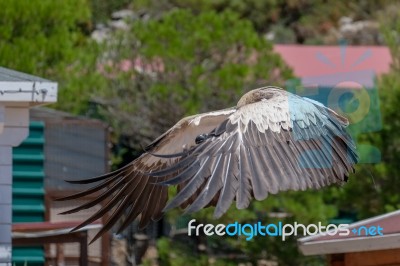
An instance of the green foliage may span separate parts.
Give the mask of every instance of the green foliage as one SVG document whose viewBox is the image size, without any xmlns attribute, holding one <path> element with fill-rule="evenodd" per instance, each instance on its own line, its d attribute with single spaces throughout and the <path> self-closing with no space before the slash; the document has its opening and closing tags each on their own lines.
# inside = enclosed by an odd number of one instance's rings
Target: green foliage
<svg viewBox="0 0 400 266">
<path fill-rule="evenodd" d="M 48 73 L 50 69 L 57 67 L 61 64 L 67 64 L 74 52 L 75 47 L 81 42 L 83 37 L 81 33 L 83 27 L 87 27 L 86 23 L 91 15 L 84 0 L 53 1 L 49 0 L 15 1 L 0 0 L 0 64 L 15 69 L 44 76 Z"/>
<path fill-rule="evenodd" d="M 226 12 L 219 14 L 212 12 L 204 12 L 195 17 L 190 11 L 178 10 L 169 13 L 158 19 L 134 22 L 131 32 L 117 33 L 109 44 L 109 57 L 105 59 L 103 64 L 109 78 L 108 89 L 98 94 L 98 102 L 105 107 L 103 114 L 119 132 L 130 140 L 130 146 L 140 150 L 140 144 L 147 143 L 177 122 L 177 118 L 191 114 L 229 107 L 235 105 L 239 96 L 248 90 L 265 85 L 281 84 L 291 73 L 278 56 L 272 53 L 272 46 L 262 38 L 258 36 L 248 21 L 240 20 L 234 13 Z M 120 64 L 127 63 L 149 69 L 141 71 L 132 67 L 125 71 L 118 69 Z"/>
<path fill-rule="evenodd" d="M 192 250 L 186 245 L 184 243 L 174 242 L 170 239 L 166 238 L 160 238 L 157 243 L 157 249 L 159 253 L 159 260 L 161 265 L 170 266 L 183 266 L 187 265 L 200 266 L 204 266 L 209 265 L 207 256 L 203 254 L 204 255 L 197 254 L 193 254 Z"/>
<path fill-rule="evenodd" d="M 399 47 L 400 31 L 400 3 L 396 2 L 390 2 L 390 4 L 384 9 L 378 12 L 378 15 L 381 27 L 381 31 L 385 40 L 385 42 L 391 51 L 393 61 L 392 64 L 393 73 L 391 74 L 396 74 L 396 72 L 400 71 L 400 51 Z M 397 87 L 392 87 L 396 81 L 394 77 L 389 77 L 383 81 L 385 85 L 389 85 L 388 87 L 393 89 Z"/>
<path fill-rule="evenodd" d="M 58 96 L 59 100 L 55 107 L 75 113 L 82 113 L 86 111 L 87 102 L 92 91 L 102 81 L 93 72 L 99 49 L 95 44 L 91 43 L 86 35 L 91 29 L 91 17 L 89 5 L 86 0 L 68 0 L 60 1 L 44 0 L 16 1 L 0 0 L 0 65 L 9 68 L 55 80 L 59 83 L 60 88 Z"/>
<path fill-rule="evenodd" d="M 133 7 L 142 12 L 146 12 L 155 17 L 171 9 L 178 8 L 191 10 L 195 14 L 197 14 L 211 10 L 219 12 L 229 11 L 234 13 L 242 19 L 246 19 L 252 23 L 257 32 L 262 33 L 272 32 L 276 35 L 275 43 L 293 43 L 324 44 L 328 41 L 335 45 L 337 40 L 329 40 L 325 38 L 328 35 L 336 28 L 340 18 L 344 16 L 351 17 L 356 20 L 371 19 L 375 15 L 377 11 L 388 5 L 388 1 L 371 0 L 371 1 L 360 0 L 356 1 L 330 1 L 318 0 L 314 1 L 292 0 L 216 0 L 202 0 L 198 1 L 176 0 L 161 1 L 151 0 L 139 0 L 134 2 Z"/>
</svg>

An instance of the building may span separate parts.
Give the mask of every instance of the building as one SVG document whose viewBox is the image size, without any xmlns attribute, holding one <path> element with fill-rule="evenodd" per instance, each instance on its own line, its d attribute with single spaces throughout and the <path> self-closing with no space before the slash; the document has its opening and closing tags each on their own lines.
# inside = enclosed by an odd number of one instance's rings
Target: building
<svg viewBox="0 0 400 266">
<path fill-rule="evenodd" d="M 299 248 L 304 255 L 327 255 L 327 264 L 331 266 L 348 266 L 352 265 L 375 266 L 379 266 L 400 265 L 400 210 L 392 212 L 353 223 L 348 226 L 349 231 L 348 235 L 320 235 L 322 234 L 300 238 L 298 241 Z"/>
<path fill-rule="evenodd" d="M 83 188 L 81 184 L 79 188 L 64 181 L 66 180 L 84 178 L 100 175 L 109 171 L 109 129 L 108 125 L 99 120 L 76 116 L 71 114 L 47 108 L 40 107 L 30 109 L 30 133 L 20 146 L 14 148 L 13 157 L 14 166 L 13 177 L 13 262 L 17 265 L 24 265 L 25 261 L 29 265 L 52 265 L 57 264 L 76 265 L 83 256 L 89 265 L 109 265 L 110 238 L 108 233 L 84 250 L 80 250 L 78 241 L 86 241 L 95 235 L 104 220 L 87 229 L 87 237 L 78 237 L 83 232 L 76 232 L 74 241 L 70 241 L 74 235 L 68 234 L 69 230 L 84 220 L 100 208 L 100 203 L 89 210 L 65 216 L 57 214 L 77 206 L 78 201 L 60 202 L 53 199 L 72 194 Z M 27 242 L 36 243 L 35 247 L 28 246 Z M 28 235 L 30 239 L 25 239 Z"/>
<path fill-rule="evenodd" d="M 58 83 L 38 77 L 0 67 L 0 174 L 0 210 L 2 215 L 0 217 L 0 265 L 11 265 L 11 255 L 12 251 L 11 244 L 12 202 L 12 174 L 13 170 L 12 163 L 12 148 L 17 146 L 28 136 L 29 118 L 29 109 L 34 106 L 57 102 L 57 97 Z"/>
</svg>

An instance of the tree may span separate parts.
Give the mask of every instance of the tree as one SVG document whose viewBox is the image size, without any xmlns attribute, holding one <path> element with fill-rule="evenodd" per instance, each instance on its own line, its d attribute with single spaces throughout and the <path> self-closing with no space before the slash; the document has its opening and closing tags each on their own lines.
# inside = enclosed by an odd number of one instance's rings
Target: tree
<svg viewBox="0 0 400 266">
<path fill-rule="evenodd" d="M 387 45 L 390 48 L 393 60 L 390 72 L 377 79 L 377 86 L 379 94 L 380 110 L 375 111 L 381 113 L 382 124 L 382 128 L 377 132 L 365 134 L 361 136 L 363 141 L 378 148 L 381 155 L 381 162 L 374 164 L 359 164 L 356 169 L 356 174 L 342 190 L 331 190 L 332 194 L 330 196 L 331 200 L 336 200 L 339 209 L 357 212 L 360 219 L 396 210 L 400 208 L 400 174 L 398 164 L 400 157 L 400 151 L 399 147 L 400 139 L 398 133 L 400 129 L 400 115 L 398 111 L 398 107 L 400 102 L 400 71 L 399 58 L 400 52 L 399 45 L 400 33 L 399 5 L 395 3 L 377 13 L 380 23 L 383 36 Z"/>
<path fill-rule="evenodd" d="M 136 21 L 129 32 L 124 31 L 116 32 L 108 43 L 108 50 L 99 63 L 101 71 L 108 79 L 106 87 L 94 97 L 94 101 L 104 106 L 101 117 L 111 122 L 113 126 L 122 137 L 123 146 L 129 146 L 139 153 L 142 146 L 148 143 L 175 123 L 177 119 L 189 114 L 228 107 L 236 104 L 238 97 L 245 91 L 266 84 L 272 84 L 268 80 L 282 82 L 289 72 L 277 55 L 272 54 L 270 45 L 259 37 L 248 22 L 234 21 L 238 18 L 231 13 L 219 17 L 213 12 L 194 18 L 190 12 L 175 12 L 159 20 L 155 19 L 148 22 L 144 20 Z M 235 58 L 232 56 L 240 51 L 242 55 Z M 237 62 L 243 58 L 249 62 Z M 228 31 L 233 29 L 233 34 Z M 246 76 L 246 80 L 241 79 Z"/>
<path fill-rule="evenodd" d="M 58 98 L 58 102 L 55 106 L 63 110 L 76 113 L 82 113 L 86 111 L 87 102 L 92 91 L 101 81 L 94 71 L 98 51 L 98 47 L 90 41 L 88 35 L 91 30 L 91 10 L 86 0 L 72 0 L 58 1 L 46 0 L 14 1 L 0 0 L 0 65 L 6 67 L 58 81 L 60 88 Z"/>
<path fill-rule="evenodd" d="M 74 51 L 75 46 L 81 41 L 82 35 L 82 29 L 89 18 L 90 14 L 88 7 L 83 0 L 53 1 L 48 0 L 40 1 L 31 1 L 23 2 L 2 0 L 0 3 L 0 44 L 1 64 L 9 67 L 15 69 L 44 76 L 48 75 L 51 70 L 57 67 L 61 64 L 66 64 L 69 60 Z M 82 7 L 77 9 L 77 6 Z"/>
<path fill-rule="evenodd" d="M 147 21 L 139 20 L 134 23 L 130 32 L 119 32 L 109 42 L 109 52 L 101 65 L 109 79 L 108 89 L 97 96 L 97 101 L 104 106 L 103 113 L 116 129 L 130 140 L 131 147 L 140 151 L 140 144 L 148 143 L 176 122 L 180 118 L 186 115 L 233 106 L 244 92 L 267 84 L 281 84 L 290 75 L 290 71 L 278 56 L 272 52 L 272 46 L 257 35 L 249 22 L 240 20 L 234 13 L 226 12 L 218 15 L 213 12 L 206 12 L 196 16 L 187 11 L 178 10 L 167 14 L 160 19 Z"/>
<path fill-rule="evenodd" d="M 233 12 L 240 18 L 249 20 L 260 34 L 272 33 L 275 43 L 283 43 L 336 44 L 338 40 L 337 37 L 337 29 L 340 18 L 345 16 L 352 18 L 356 21 L 374 18 L 376 11 L 381 9 L 386 6 L 388 2 L 375 0 L 369 1 L 360 0 L 358 1 L 327 1 L 321 0 L 311 1 L 293 0 L 289 1 L 283 0 L 244 0 L 240 1 L 220 0 L 202 0 L 198 1 L 176 0 L 161 1 L 149 0 L 138 0 L 133 3 L 133 7 L 138 11 L 156 17 L 166 11 L 178 8 L 191 10 L 195 14 L 211 10 L 218 12 L 228 11 Z"/>
</svg>

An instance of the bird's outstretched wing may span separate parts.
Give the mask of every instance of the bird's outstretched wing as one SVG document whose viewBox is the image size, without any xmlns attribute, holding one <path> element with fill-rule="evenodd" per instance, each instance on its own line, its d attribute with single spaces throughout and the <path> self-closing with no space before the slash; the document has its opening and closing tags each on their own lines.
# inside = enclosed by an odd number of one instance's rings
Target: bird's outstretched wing
<svg viewBox="0 0 400 266">
<path fill-rule="evenodd" d="M 59 200 L 70 200 L 80 198 L 95 193 L 101 193 L 95 199 L 61 214 L 68 214 L 92 207 L 104 201 L 105 203 L 104 207 L 98 211 L 74 229 L 76 230 L 97 220 L 107 213 L 112 212 L 106 223 L 100 231 L 91 242 L 95 241 L 100 236 L 120 220 L 119 232 L 125 228 L 140 215 L 140 220 L 139 227 L 143 228 L 152 220 L 157 220 L 162 217 L 162 212 L 166 204 L 168 195 L 168 187 L 154 184 L 154 180 L 148 174 L 157 170 L 163 169 L 180 160 L 180 158 L 168 156 L 161 156 L 163 154 L 179 154 L 186 150 L 190 150 L 195 145 L 197 136 L 208 133 L 216 128 L 227 119 L 229 115 L 235 112 L 236 108 L 229 108 L 224 110 L 201 114 L 185 118 L 180 121 L 173 127 L 158 138 L 146 148 L 146 152 L 138 158 L 122 168 L 110 173 L 100 176 L 88 179 L 71 181 L 67 181 L 76 184 L 87 184 L 94 183 L 93 187 L 73 195 L 58 199 Z M 159 180 L 168 181 L 174 175 L 165 175 Z M 160 154 L 160 156 L 153 155 Z"/>
<path fill-rule="evenodd" d="M 220 217 L 235 200 L 237 208 L 246 208 L 253 197 L 259 200 L 264 199 L 271 193 L 288 190 L 304 190 L 308 188 L 319 188 L 334 183 L 343 183 L 354 169 L 354 165 L 358 159 L 352 139 L 346 132 L 347 120 L 329 109 L 313 101 L 282 91 L 264 99 L 235 108 L 203 114 L 183 119 L 172 128 L 149 145 L 146 153 L 126 166 L 114 172 L 95 178 L 71 182 L 76 183 L 98 183 L 92 188 L 65 198 L 62 200 L 74 199 L 104 190 L 96 199 L 64 213 L 70 213 L 91 207 L 105 200 L 107 204 L 75 229 L 89 224 L 108 212 L 113 212 L 103 228 L 92 241 L 111 228 L 118 220 L 122 220 L 119 232 L 140 215 L 140 227 L 144 227 L 151 220 L 158 220 L 164 211 L 177 206 L 186 207 L 186 212 L 193 212 L 210 205 L 216 206 L 214 217 Z M 179 192 L 167 205 L 167 189 L 166 185 L 177 185 Z"/>
<path fill-rule="evenodd" d="M 219 217 L 225 213 L 234 200 L 238 209 L 247 208 L 252 197 L 258 200 L 263 200 L 270 194 L 288 190 L 304 190 L 308 188 L 313 188 L 317 189 L 333 183 L 342 183 L 346 181 L 350 172 L 354 171 L 354 165 L 358 159 L 353 141 L 345 130 L 348 120 L 333 111 L 315 102 L 289 93 L 285 93 L 271 98 L 242 106 L 235 112 L 231 114 L 216 136 L 210 134 L 208 138 L 194 147 L 184 156 L 180 162 L 150 174 L 155 177 L 162 178 L 170 175 L 175 176 L 159 183 L 166 185 L 174 185 L 179 184 L 183 187 L 176 196 L 169 202 L 164 210 L 186 205 L 185 212 L 195 212 L 210 204 L 216 205 L 214 216 Z"/>
</svg>

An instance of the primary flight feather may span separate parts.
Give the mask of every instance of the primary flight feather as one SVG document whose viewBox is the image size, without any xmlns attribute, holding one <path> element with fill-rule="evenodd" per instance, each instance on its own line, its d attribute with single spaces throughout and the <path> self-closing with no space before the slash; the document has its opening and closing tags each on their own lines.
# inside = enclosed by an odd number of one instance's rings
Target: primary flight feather
<svg viewBox="0 0 400 266">
<path fill-rule="evenodd" d="M 243 96 L 235 107 L 196 115 L 184 118 L 149 145 L 141 156 L 119 170 L 94 178 L 67 182 L 78 184 L 97 183 L 93 187 L 82 192 L 60 199 L 65 200 L 77 199 L 94 193 L 101 193 L 98 197 L 78 207 L 63 213 L 68 214 L 92 207 L 101 202 L 106 201 L 104 206 L 75 229 L 78 229 L 97 220 L 107 213 L 112 212 L 104 226 L 91 242 L 95 240 L 120 220 L 119 232 L 140 216 L 139 227 L 143 228 L 151 221 L 159 220 L 165 211 L 177 207 L 183 207 L 188 213 L 197 211 L 208 206 L 215 206 L 214 216 L 218 218 L 225 213 L 234 200 L 238 209 L 247 208 L 252 198 L 263 200 L 269 195 L 288 190 L 304 190 L 310 188 L 318 189 L 333 183 L 344 184 L 358 160 L 354 142 L 345 129 L 348 125 L 347 119 L 315 101 L 295 95 L 276 87 L 265 87 L 250 91 Z M 168 185 L 177 185 L 178 194 L 168 202 Z"/>
</svg>

